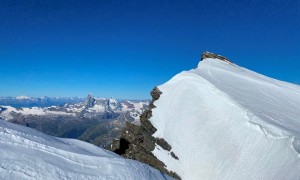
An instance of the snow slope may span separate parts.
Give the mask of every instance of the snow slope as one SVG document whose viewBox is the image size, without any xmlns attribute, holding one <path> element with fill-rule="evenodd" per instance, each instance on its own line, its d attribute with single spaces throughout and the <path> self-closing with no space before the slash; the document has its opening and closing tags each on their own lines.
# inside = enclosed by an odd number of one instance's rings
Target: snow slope
<svg viewBox="0 0 300 180">
<path fill-rule="evenodd" d="M 113 179 L 132 180 L 151 179 L 155 180 L 170 179 L 158 171 L 144 164 L 134 161 L 125 159 L 115 154 L 99 148 L 90 144 L 76 140 L 56 138 L 22 126 L 17 125 L 4 121 L 0 121 L 0 179 L 85 179 Z"/>
<path fill-rule="evenodd" d="M 276 80 L 251 71 L 231 63 L 215 59 L 207 58 L 200 62 L 196 69 L 180 73 L 164 84 L 158 87 L 162 92 L 161 98 L 153 103 L 157 108 L 153 109 L 153 115 L 149 121 L 158 129 L 153 136 L 163 138 L 172 146 L 172 151 L 178 156 L 179 160 L 172 158 L 168 152 L 157 146 L 153 152 L 155 156 L 166 164 L 168 170 L 174 171 L 183 179 L 191 180 L 198 179 L 300 179 L 300 86 Z"/>
</svg>

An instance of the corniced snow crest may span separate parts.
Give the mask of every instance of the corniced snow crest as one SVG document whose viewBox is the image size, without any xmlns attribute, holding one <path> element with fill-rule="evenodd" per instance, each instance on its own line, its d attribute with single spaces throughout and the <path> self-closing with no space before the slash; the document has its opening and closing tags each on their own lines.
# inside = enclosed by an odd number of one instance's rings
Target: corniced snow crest
<svg viewBox="0 0 300 180">
<path fill-rule="evenodd" d="M 167 169 L 176 173 L 183 179 L 191 180 L 196 179 L 266 179 L 300 179 L 300 160 L 299 156 L 300 148 L 300 86 L 273 79 L 238 66 L 230 61 L 220 59 L 216 56 L 204 57 L 196 69 L 179 73 L 168 82 L 158 87 L 162 93 L 159 99 L 153 104 L 157 107 L 152 110 L 151 122 L 157 130 L 153 136 L 165 139 L 172 147 L 172 151 L 178 156 L 179 160 L 173 159 L 169 152 L 157 147 L 152 153 L 165 164 Z"/>
</svg>

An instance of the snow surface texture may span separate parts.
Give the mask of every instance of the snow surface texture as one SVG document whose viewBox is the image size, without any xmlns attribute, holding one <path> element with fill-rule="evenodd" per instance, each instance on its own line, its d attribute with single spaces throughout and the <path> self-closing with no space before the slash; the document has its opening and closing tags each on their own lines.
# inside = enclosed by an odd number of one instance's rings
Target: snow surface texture
<svg viewBox="0 0 300 180">
<path fill-rule="evenodd" d="M 0 179 L 82 179 L 86 180 L 91 179 L 111 179 L 134 180 L 151 179 L 155 180 L 164 179 L 171 179 L 158 171 L 144 164 L 134 161 L 125 159 L 111 152 L 102 149 L 90 144 L 77 140 L 65 139 L 57 138 L 43 134 L 37 131 L 21 126 L 9 123 L 10 122 L 0 121 Z"/>
<path fill-rule="evenodd" d="M 276 80 L 259 74 L 233 64 L 216 59 L 207 58 L 201 61 L 196 69 L 180 73 L 164 84 L 158 87 L 163 92 L 159 100 L 155 101 L 152 118 L 149 120 L 158 129 L 154 136 L 165 139 L 172 147 L 172 151 L 178 156 L 179 160 L 172 158 L 168 152 L 157 146 L 153 152 L 155 156 L 166 164 L 168 170 L 174 171 L 183 179 L 189 180 L 196 179 L 261 179 L 299 179 L 300 175 L 300 86 Z"/>
</svg>

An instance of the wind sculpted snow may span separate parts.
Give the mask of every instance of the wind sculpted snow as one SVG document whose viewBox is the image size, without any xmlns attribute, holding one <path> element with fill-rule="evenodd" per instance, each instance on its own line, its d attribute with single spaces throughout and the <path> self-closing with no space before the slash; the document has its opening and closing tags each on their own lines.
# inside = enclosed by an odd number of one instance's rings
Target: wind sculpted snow
<svg viewBox="0 0 300 180">
<path fill-rule="evenodd" d="M 166 164 L 168 170 L 176 172 L 183 179 L 273 179 L 298 179 L 300 175 L 299 143 L 300 131 L 300 90 L 299 86 L 269 78 L 233 64 L 215 59 L 207 58 L 199 63 L 198 68 L 180 73 L 164 84 L 158 87 L 163 93 L 154 105 L 158 108 L 153 109 L 153 115 L 150 121 L 157 129 L 155 137 L 164 138 L 172 147 L 172 151 L 178 156 L 179 160 L 172 158 L 168 151 L 162 150 L 158 145 L 153 152 L 155 156 Z"/>
<path fill-rule="evenodd" d="M 126 160 L 120 156 L 87 143 L 76 140 L 57 138 L 43 134 L 37 131 L 28 128 L 13 124 L 4 121 L 0 121 L 0 179 L 85 179 L 125 179 L 132 180 L 151 179 L 155 180 L 160 179 L 171 179 L 158 171 L 144 164 L 130 160 Z"/>
</svg>

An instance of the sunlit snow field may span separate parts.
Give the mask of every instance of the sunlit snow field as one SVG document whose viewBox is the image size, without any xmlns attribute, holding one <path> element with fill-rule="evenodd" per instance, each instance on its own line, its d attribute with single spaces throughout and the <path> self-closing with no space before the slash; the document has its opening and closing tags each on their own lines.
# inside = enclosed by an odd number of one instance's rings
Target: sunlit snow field
<svg viewBox="0 0 300 180">
<path fill-rule="evenodd" d="M 300 90 L 299 86 L 269 78 L 233 64 L 215 59 L 205 59 L 199 63 L 198 68 L 180 73 L 164 84 L 158 87 L 162 92 L 161 98 L 154 103 L 157 108 L 153 109 L 153 116 L 150 120 L 158 130 L 153 136 L 164 138 L 172 147 L 172 151 L 179 157 L 178 161 L 171 157 L 168 152 L 163 150 L 157 146 L 153 153 L 167 165 L 167 169 L 177 172 L 184 179 L 292 179 L 298 179 L 300 175 L 299 143 L 300 131 Z"/>
</svg>

